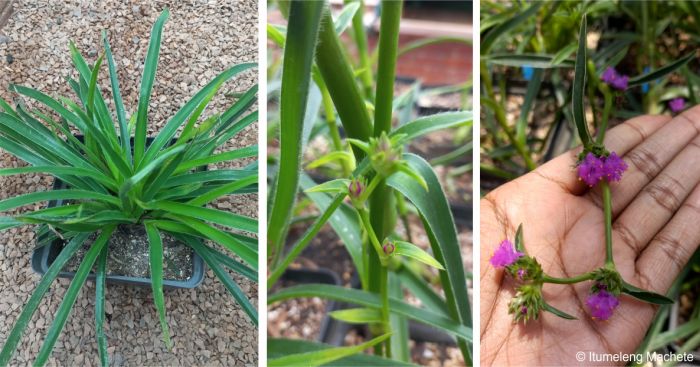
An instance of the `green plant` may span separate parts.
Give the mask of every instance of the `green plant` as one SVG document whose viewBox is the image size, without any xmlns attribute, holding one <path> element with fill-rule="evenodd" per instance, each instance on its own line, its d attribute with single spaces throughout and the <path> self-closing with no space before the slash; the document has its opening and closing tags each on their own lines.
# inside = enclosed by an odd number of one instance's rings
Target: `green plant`
<svg viewBox="0 0 700 367">
<path fill-rule="evenodd" d="M 696 104 L 698 76 L 689 65 L 696 53 L 687 51 L 697 48 L 697 21 L 688 22 L 689 14 L 699 14 L 700 7 L 695 2 L 673 1 L 668 2 L 650 1 L 589 1 L 516 2 L 506 3 L 484 1 L 481 8 L 481 33 L 482 37 L 480 69 L 483 107 L 481 148 L 484 158 L 480 167 L 485 175 L 501 180 L 508 180 L 523 174 L 581 142 L 576 139 L 571 93 L 574 62 L 572 55 L 576 52 L 579 20 L 586 14 L 591 24 L 590 57 L 586 66 L 590 80 L 583 92 L 588 102 L 585 109 L 593 117 L 589 126 L 596 130 L 603 130 L 619 121 L 643 114 L 678 111 L 670 101 L 677 98 L 687 98 Z M 628 84 L 621 91 L 605 83 L 605 72 L 611 68 L 628 77 Z M 688 83 L 684 86 L 675 81 L 672 73 L 680 73 Z M 516 117 L 508 119 L 508 112 L 514 109 Z"/>
<path fill-rule="evenodd" d="M 280 90 L 279 133 L 280 151 L 274 183 L 269 193 L 268 244 L 268 286 L 271 290 L 288 267 L 327 223 L 335 230 L 351 257 L 362 286 L 362 290 L 315 284 L 284 288 L 268 296 L 269 304 L 292 298 L 317 297 L 357 304 L 359 308 L 332 313 L 331 317 L 351 323 L 369 324 L 374 338 L 361 346 L 342 348 L 285 340 L 271 340 L 268 346 L 269 364 L 274 365 L 301 363 L 317 365 L 344 358 L 343 362 L 366 360 L 370 364 L 402 364 L 409 361 L 408 319 L 426 323 L 455 336 L 466 362 L 471 365 L 471 314 L 464 271 L 453 217 L 441 186 L 430 164 L 419 156 L 402 151 L 416 137 L 441 129 L 471 127 L 471 113 L 466 111 L 443 113 L 393 125 L 392 118 L 406 96 L 393 97 L 396 64 L 399 53 L 398 32 L 403 3 L 399 1 L 383 1 L 379 44 L 374 71 L 360 17 L 361 1 L 348 2 L 334 21 L 326 2 L 287 1 L 279 3 L 282 13 L 288 16 L 288 26 L 268 25 L 268 37 L 284 49 Z M 407 207 L 419 215 L 430 243 L 432 255 L 407 241 L 394 229 L 397 218 L 406 215 Z M 305 198 L 299 203 L 311 202 L 320 211 L 298 241 L 286 250 L 288 226 L 294 221 L 296 199 L 300 188 Z M 319 136 L 319 131 L 325 132 L 331 151 L 308 164 L 304 170 L 302 156 L 310 136 Z M 351 29 L 360 54 L 355 68 L 338 36 Z M 333 178 L 319 185 L 309 176 L 313 168 L 323 168 Z M 424 307 L 409 306 L 403 299 L 403 287 L 421 299 Z M 431 276 L 445 292 L 444 298 L 429 286 Z M 424 276 L 427 271 L 423 264 L 439 270 L 438 275 Z M 325 115 L 320 127 L 316 124 L 320 107 Z M 374 356 L 357 354 L 370 347 L 374 348 Z"/>
<path fill-rule="evenodd" d="M 148 107 L 157 67 L 162 30 L 170 12 L 164 10 L 154 25 L 146 59 L 136 115 L 127 120 L 107 35 L 103 31 L 104 53 L 91 68 L 72 43 L 70 47 L 73 62 L 81 77 L 68 81 L 79 98 L 79 104 L 67 98 L 54 99 L 34 89 L 13 85 L 12 90 L 37 102 L 61 118 L 56 122 L 49 114 L 20 105 L 15 109 L 0 98 L 0 148 L 28 163 L 28 167 L 1 169 L 0 175 L 12 175 L 32 172 L 51 174 L 69 186 L 65 189 L 31 193 L 0 201 L 0 210 L 4 211 L 47 200 L 67 200 L 68 204 L 0 218 L 0 228 L 5 229 L 28 224 L 38 224 L 40 233 L 49 238 L 42 246 L 59 236 L 68 243 L 45 274 L 8 335 L 0 355 L 0 365 L 7 366 L 42 298 L 64 266 L 91 235 L 96 237 L 80 264 L 35 361 L 35 365 L 45 365 L 81 289 L 94 265 L 96 276 L 96 327 L 100 363 L 108 364 L 107 343 L 104 331 L 105 270 L 109 238 L 118 225 L 143 225 L 150 243 L 150 268 L 154 300 L 159 315 L 164 343 L 171 345 L 165 314 L 163 290 L 163 255 L 162 232 L 168 233 L 186 244 L 198 253 L 257 326 L 257 311 L 227 271 L 232 270 L 257 282 L 257 240 L 247 235 L 232 233 L 230 229 L 252 233 L 257 233 L 257 220 L 232 213 L 204 207 L 223 195 L 257 191 L 257 164 L 252 164 L 242 169 L 198 170 L 202 166 L 257 155 L 257 146 L 221 152 L 215 152 L 245 127 L 257 120 L 257 112 L 247 113 L 248 108 L 254 104 L 257 87 L 252 87 L 225 111 L 203 119 L 202 113 L 223 83 L 245 70 L 255 67 L 253 63 L 236 65 L 221 73 L 193 96 L 165 125 L 151 143 L 147 144 Z M 108 109 L 97 82 L 103 59 L 107 59 L 116 120 Z M 223 247 L 226 251 L 205 243 L 202 238 Z M 224 252 L 237 255 L 243 262 L 237 261 Z M 83 141 L 74 136 L 74 132 L 84 135 Z M 180 135 L 172 141 L 180 127 Z"/>
</svg>

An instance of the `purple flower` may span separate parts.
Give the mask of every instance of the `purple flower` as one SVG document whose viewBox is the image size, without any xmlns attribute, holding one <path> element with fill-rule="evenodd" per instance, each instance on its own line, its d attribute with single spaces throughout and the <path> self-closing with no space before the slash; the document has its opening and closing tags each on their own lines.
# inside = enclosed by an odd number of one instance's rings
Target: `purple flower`
<svg viewBox="0 0 700 367">
<path fill-rule="evenodd" d="M 599 285 L 597 292 L 589 295 L 586 301 L 586 305 L 589 307 L 592 317 L 595 319 L 604 321 L 611 317 L 615 309 L 619 304 L 619 300 L 612 294 L 607 291 L 603 285 Z"/>
<path fill-rule="evenodd" d="M 602 81 L 616 89 L 620 90 L 624 90 L 628 87 L 629 77 L 626 75 L 622 75 L 617 72 L 614 68 L 608 67 L 602 75 L 601 78 Z"/>
<path fill-rule="evenodd" d="M 628 167 L 625 161 L 618 156 L 615 152 L 611 152 L 609 156 L 604 159 L 604 164 L 603 171 L 604 169 L 604 174 L 608 181 L 620 181 L 621 177 L 624 172 Z"/>
<path fill-rule="evenodd" d="M 685 100 L 682 98 L 675 98 L 671 100 L 670 100 L 668 104 L 672 112 L 677 113 L 685 109 Z"/>
<path fill-rule="evenodd" d="M 595 185 L 601 180 L 604 175 L 604 158 L 598 157 L 592 153 L 589 152 L 582 161 L 578 164 L 578 174 L 580 179 L 584 182 L 591 187 Z"/>
<path fill-rule="evenodd" d="M 493 255 L 490 260 L 490 263 L 495 267 L 505 267 L 511 265 L 517 261 L 521 257 L 525 255 L 520 252 L 516 251 L 513 245 L 510 241 L 506 239 L 500 243 L 499 247 L 494 251 Z"/>
<path fill-rule="evenodd" d="M 578 172 L 579 178 L 591 187 L 597 184 L 601 179 L 606 178 L 609 182 L 618 181 L 621 179 L 623 173 L 628 167 L 625 161 L 618 156 L 615 152 L 611 152 L 608 157 L 599 157 L 589 152 L 584 159 L 578 164 Z"/>
</svg>

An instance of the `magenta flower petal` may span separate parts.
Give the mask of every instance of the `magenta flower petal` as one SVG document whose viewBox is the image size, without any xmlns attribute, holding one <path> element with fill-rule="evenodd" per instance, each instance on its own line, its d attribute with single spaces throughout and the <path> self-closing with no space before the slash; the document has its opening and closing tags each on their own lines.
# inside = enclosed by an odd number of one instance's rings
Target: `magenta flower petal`
<svg viewBox="0 0 700 367">
<path fill-rule="evenodd" d="M 676 113 L 681 111 L 685 109 L 685 100 L 682 98 L 676 98 L 669 101 L 668 105 L 672 112 Z"/>
<path fill-rule="evenodd" d="M 511 265 L 517 261 L 521 257 L 525 255 L 520 252 L 516 251 L 513 245 L 510 241 L 506 239 L 500 243 L 499 247 L 495 250 L 493 255 L 490 260 L 490 263 L 495 267 L 505 267 Z"/>
<path fill-rule="evenodd" d="M 609 66 L 602 75 L 601 80 L 612 87 L 619 90 L 625 90 L 628 86 L 629 80 L 629 76 L 620 74 L 613 68 Z"/>
<path fill-rule="evenodd" d="M 579 163 L 578 170 L 578 174 L 580 179 L 588 185 L 592 187 L 598 183 L 602 179 L 605 174 L 605 168 L 604 161 L 602 158 L 598 157 L 591 153 L 588 153 L 584 159 Z"/>
<path fill-rule="evenodd" d="M 616 181 L 620 181 L 622 175 L 628 167 L 625 161 L 618 156 L 615 152 L 611 152 L 609 156 L 605 158 L 603 166 L 604 175 L 609 182 Z"/>
<path fill-rule="evenodd" d="M 625 75 L 620 75 L 612 84 L 613 87 L 619 90 L 624 90 L 628 87 L 629 77 Z"/>
<path fill-rule="evenodd" d="M 610 84 L 616 79 L 617 75 L 617 73 L 614 68 L 610 67 L 608 67 L 602 75 L 601 78 L 602 81 L 608 84 Z"/>
<path fill-rule="evenodd" d="M 589 307 L 592 317 L 598 320 L 602 320 L 603 321 L 609 319 L 612 315 L 615 309 L 619 304 L 619 300 L 612 294 L 603 289 L 599 289 L 597 293 L 590 294 L 585 304 Z"/>
</svg>

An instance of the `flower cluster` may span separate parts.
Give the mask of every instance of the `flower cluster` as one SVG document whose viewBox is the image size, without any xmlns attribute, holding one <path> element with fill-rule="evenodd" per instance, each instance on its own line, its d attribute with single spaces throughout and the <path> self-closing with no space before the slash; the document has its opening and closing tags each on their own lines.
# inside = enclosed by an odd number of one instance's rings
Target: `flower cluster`
<svg viewBox="0 0 700 367">
<path fill-rule="evenodd" d="M 615 309 L 619 304 L 619 300 L 613 293 L 609 292 L 604 284 L 596 284 L 592 289 L 592 291 L 589 295 L 586 301 L 586 304 L 590 310 L 591 316 L 595 319 L 604 321 L 609 319 L 612 315 Z"/>
<path fill-rule="evenodd" d="M 670 109 L 673 113 L 677 113 L 680 112 L 685 109 L 685 100 L 682 98 L 675 98 L 671 100 L 670 100 L 668 104 L 668 105 Z"/>
<path fill-rule="evenodd" d="M 578 163 L 578 173 L 579 179 L 592 187 L 594 186 L 603 179 L 605 179 L 610 182 L 621 180 L 622 175 L 628 167 L 625 161 L 618 156 L 615 152 L 611 152 L 609 155 L 598 156 L 590 152 Z"/>
<path fill-rule="evenodd" d="M 495 251 L 490 260 L 490 263 L 495 267 L 506 267 L 511 265 L 515 263 L 520 257 L 524 256 L 524 254 L 515 250 L 513 246 L 512 242 L 506 239 L 507 240 L 502 241 L 498 248 Z"/>
<path fill-rule="evenodd" d="M 612 87 L 618 90 L 625 90 L 628 86 L 629 76 L 620 74 L 612 67 L 608 67 L 602 75 L 601 80 Z"/>
</svg>

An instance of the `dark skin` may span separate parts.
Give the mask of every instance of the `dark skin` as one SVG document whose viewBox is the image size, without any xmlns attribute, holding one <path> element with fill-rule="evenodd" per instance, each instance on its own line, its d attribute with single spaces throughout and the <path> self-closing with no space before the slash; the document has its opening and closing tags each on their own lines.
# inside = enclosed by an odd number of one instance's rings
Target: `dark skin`
<svg viewBox="0 0 700 367">
<path fill-rule="evenodd" d="M 481 289 L 480 294 L 481 318 L 481 365 L 593 365 L 591 361 L 577 362 L 576 352 L 613 353 L 633 353 L 645 335 L 658 307 L 622 295 L 619 306 L 608 321 L 593 320 L 585 304 L 592 281 L 569 285 L 544 284 L 544 296 L 549 304 L 579 319 L 566 321 L 545 311 L 537 321 L 515 324 L 506 306 L 514 293 L 514 283 L 503 271 L 490 265 L 489 259 L 500 242 L 507 238 L 513 241 L 517 226 L 522 222 L 524 229 L 524 242 L 528 253 L 540 262 L 546 274 L 556 277 L 572 277 L 599 268 L 605 261 L 604 223 L 600 189 L 588 187 L 577 178 L 574 166 L 580 147 L 556 158 L 535 170 L 494 190 L 481 200 Z M 665 294 L 700 242 L 700 107 L 694 107 L 677 116 L 643 116 L 632 119 L 608 131 L 604 145 L 622 157 L 629 167 L 620 182 L 611 184 L 613 204 L 613 237 L 614 261 L 624 280 L 641 288 Z"/>
</svg>

